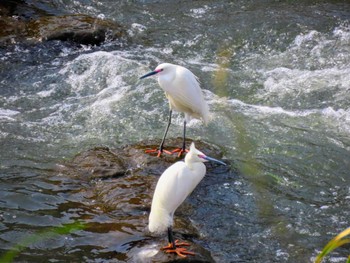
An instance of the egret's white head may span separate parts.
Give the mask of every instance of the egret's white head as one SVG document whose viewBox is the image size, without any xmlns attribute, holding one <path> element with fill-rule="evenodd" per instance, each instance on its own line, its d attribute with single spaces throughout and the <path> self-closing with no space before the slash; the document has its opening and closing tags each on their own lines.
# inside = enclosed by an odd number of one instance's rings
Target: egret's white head
<svg viewBox="0 0 350 263">
<path fill-rule="evenodd" d="M 172 71 L 175 71 L 178 66 L 170 63 L 163 63 L 159 65 L 155 68 L 155 71 L 159 71 L 157 72 L 162 73 L 164 74 L 168 73 Z"/>
<path fill-rule="evenodd" d="M 148 73 L 140 77 L 140 79 L 142 79 L 156 74 L 160 76 L 163 75 L 168 75 L 173 74 L 175 75 L 177 65 L 172 64 L 168 63 L 163 63 L 159 65 L 155 68 L 155 70 Z"/>
<path fill-rule="evenodd" d="M 187 154 L 185 158 L 185 162 L 187 163 L 204 162 L 211 161 L 219 163 L 223 165 L 227 165 L 221 161 L 215 159 L 207 156 L 203 153 L 197 149 L 196 150 L 195 145 L 192 141 L 191 147 L 190 145 L 190 150 Z"/>
</svg>

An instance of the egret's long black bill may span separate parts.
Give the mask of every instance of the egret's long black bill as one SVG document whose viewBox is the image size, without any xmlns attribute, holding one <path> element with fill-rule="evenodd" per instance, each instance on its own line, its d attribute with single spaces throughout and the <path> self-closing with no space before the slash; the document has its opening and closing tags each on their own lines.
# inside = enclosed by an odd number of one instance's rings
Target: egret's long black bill
<svg viewBox="0 0 350 263">
<path fill-rule="evenodd" d="M 158 73 L 158 71 L 154 71 L 150 72 L 140 77 L 140 79 L 141 79 L 154 75 Z"/>
<path fill-rule="evenodd" d="M 218 163 L 222 165 L 226 165 L 225 166 L 227 165 L 223 162 L 214 158 L 206 156 L 203 156 L 203 159 L 214 162 Z"/>
</svg>

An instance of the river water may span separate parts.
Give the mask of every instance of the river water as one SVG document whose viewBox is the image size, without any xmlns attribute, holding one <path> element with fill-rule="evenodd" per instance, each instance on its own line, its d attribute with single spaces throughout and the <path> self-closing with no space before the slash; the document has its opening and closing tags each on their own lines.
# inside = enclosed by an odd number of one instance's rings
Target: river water
<svg viewBox="0 0 350 263">
<path fill-rule="evenodd" d="M 32 45 L 16 44 L 0 50 L 0 159 L 0 237 L 1 251 L 8 250 L 21 243 L 26 236 L 39 230 L 64 224 L 84 213 L 94 214 L 84 206 L 84 196 L 80 196 L 72 203 L 72 194 L 80 183 L 62 176 L 53 169 L 55 165 L 97 145 L 116 146 L 162 136 L 168 109 L 167 101 L 155 80 L 151 78 L 140 81 L 139 77 L 164 61 L 186 66 L 198 76 L 211 110 L 212 120 L 205 128 L 198 120 L 189 124 L 188 136 L 218 145 L 239 175 L 202 183 L 196 194 L 199 200 L 218 208 L 213 214 L 202 208 L 188 216 L 201 234 L 200 241 L 217 262 L 311 262 L 324 245 L 335 235 L 349 226 L 350 205 L 350 4 L 346 1 L 122 1 L 98 0 L 84 1 L 56 0 L 49 3 L 42 1 L 27 1 L 52 13 L 82 13 L 118 21 L 127 27 L 131 42 L 108 41 L 99 47 L 80 46 L 54 41 Z M 77 239 L 70 237 L 31 244 L 22 254 L 22 261 L 45 262 L 64 262 L 67 258 L 72 262 L 113 262 L 127 259 L 104 257 L 105 253 L 117 248 L 99 249 L 92 244 L 111 238 L 114 234 L 105 230 L 95 235 L 87 231 Z M 169 137 L 181 136 L 182 115 L 175 114 Z M 326 262 L 345 262 L 348 251 L 339 248 Z M 113 211 L 99 217 L 100 223 L 115 218 L 117 213 Z"/>
</svg>

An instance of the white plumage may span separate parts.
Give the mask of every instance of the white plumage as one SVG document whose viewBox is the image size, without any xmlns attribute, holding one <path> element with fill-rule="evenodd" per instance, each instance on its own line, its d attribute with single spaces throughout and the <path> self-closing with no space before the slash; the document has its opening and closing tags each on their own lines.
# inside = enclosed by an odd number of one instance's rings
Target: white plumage
<svg viewBox="0 0 350 263">
<path fill-rule="evenodd" d="M 195 144 L 192 143 L 184 161 L 178 161 L 165 170 L 159 179 L 155 190 L 152 202 L 151 211 L 149 218 L 149 230 L 152 232 L 156 232 L 160 233 L 166 231 L 168 227 L 173 225 L 173 217 L 176 210 L 199 183 L 203 178 L 206 172 L 206 166 L 202 163 L 209 160 L 218 162 L 221 164 L 225 164 L 220 161 L 214 159 L 207 156 L 195 148 Z"/>
<path fill-rule="evenodd" d="M 203 159 L 193 162 L 194 156 L 192 155 L 201 153 L 193 147 L 195 146 L 192 143 L 190 151 L 186 156 L 185 161 L 181 161 L 177 162 L 164 171 L 158 182 L 154 193 L 149 221 L 149 230 L 152 232 L 156 232 L 160 233 L 166 231 L 168 227 L 173 225 L 173 215 L 176 210 L 194 189 L 203 178 L 206 172 L 206 166 L 202 163 Z"/>
<path fill-rule="evenodd" d="M 209 120 L 209 111 L 207 103 L 204 99 L 202 91 L 199 84 L 198 79 L 191 71 L 186 68 L 181 66 L 168 63 L 163 63 L 156 67 L 155 71 L 159 71 L 158 75 L 158 82 L 160 86 L 165 92 L 168 99 L 170 108 L 176 111 L 185 113 L 185 118 L 187 122 L 191 120 L 191 118 L 202 119 L 205 124 L 207 124 Z"/>
<path fill-rule="evenodd" d="M 179 243 L 174 240 L 172 232 L 173 221 L 173 217 L 176 210 L 178 208 L 204 177 L 206 172 L 206 168 L 203 162 L 212 161 L 225 165 L 226 164 L 213 158 L 207 156 L 200 151 L 196 149 L 194 143 L 192 143 L 184 161 L 180 161 L 175 163 L 165 170 L 159 179 L 157 183 L 153 197 L 149 219 L 149 223 L 148 227 L 151 232 L 161 233 L 167 230 L 168 234 L 169 245 L 163 249 L 170 253 L 176 253 L 182 257 L 187 257 L 184 255 L 192 255 L 195 253 L 189 252 L 188 250 L 179 246 L 188 246 L 188 243 Z"/>
<path fill-rule="evenodd" d="M 163 145 L 171 122 L 172 110 L 185 113 L 185 116 L 183 138 L 183 143 L 182 147 L 172 152 L 179 152 L 179 156 L 186 151 L 185 143 L 186 123 L 193 118 L 200 119 L 206 124 L 209 122 L 209 109 L 207 103 L 204 99 L 203 93 L 201 89 L 197 78 L 191 71 L 184 67 L 168 63 L 164 63 L 157 66 L 155 70 L 146 74 L 139 79 L 142 79 L 157 74 L 159 86 L 163 89 L 168 100 L 170 109 L 168 122 L 162 141 L 158 150 L 150 150 L 146 152 L 158 152 L 158 158 L 163 151 Z"/>
</svg>

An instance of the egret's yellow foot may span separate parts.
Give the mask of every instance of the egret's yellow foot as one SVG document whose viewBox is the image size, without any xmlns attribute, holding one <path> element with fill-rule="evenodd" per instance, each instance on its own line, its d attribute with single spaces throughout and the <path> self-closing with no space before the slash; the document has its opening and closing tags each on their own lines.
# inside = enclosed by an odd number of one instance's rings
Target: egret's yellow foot
<svg viewBox="0 0 350 263">
<path fill-rule="evenodd" d="M 190 255 L 194 256 L 196 254 L 193 252 L 189 251 L 188 252 L 186 248 L 178 247 L 175 249 L 169 249 L 164 251 L 167 253 L 175 253 L 179 256 L 183 258 L 184 258 L 188 257 L 185 255 Z"/>
<path fill-rule="evenodd" d="M 179 242 L 179 240 L 175 240 L 175 246 L 190 246 L 190 244 L 186 242 Z M 173 245 L 172 243 L 168 243 L 168 245 L 164 247 L 161 248 L 161 250 L 172 249 L 173 249 Z"/>
<path fill-rule="evenodd" d="M 195 253 L 187 250 L 187 249 L 180 246 L 190 246 L 190 244 L 185 242 L 180 242 L 177 240 L 176 239 L 175 244 L 176 248 L 174 248 L 172 243 L 170 243 L 166 246 L 161 248 L 161 250 L 163 250 L 167 253 L 175 253 L 179 256 L 183 258 L 184 258 L 188 257 L 185 255 L 195 255 Z"/>
<path fill-rule="evenodd" d="M 163 152 L 170 155 L 173 153 L 169 151 L 162 149 L 164 150 L 154 149 L 148 149 L 150 150 L 145 150 L 145 153 L 157 153 L 157 157 L 160 157 Z"/>
<path fill-rule="evenodd" d="M 180 156 L 184 153 L 188 153 L 189 151 L 190 150 L 179 148 L 176 149 L 171 152 L 173 153 L 177 153 L 178 151 L 178 157 L 182 157 Z"/>
</svg>

